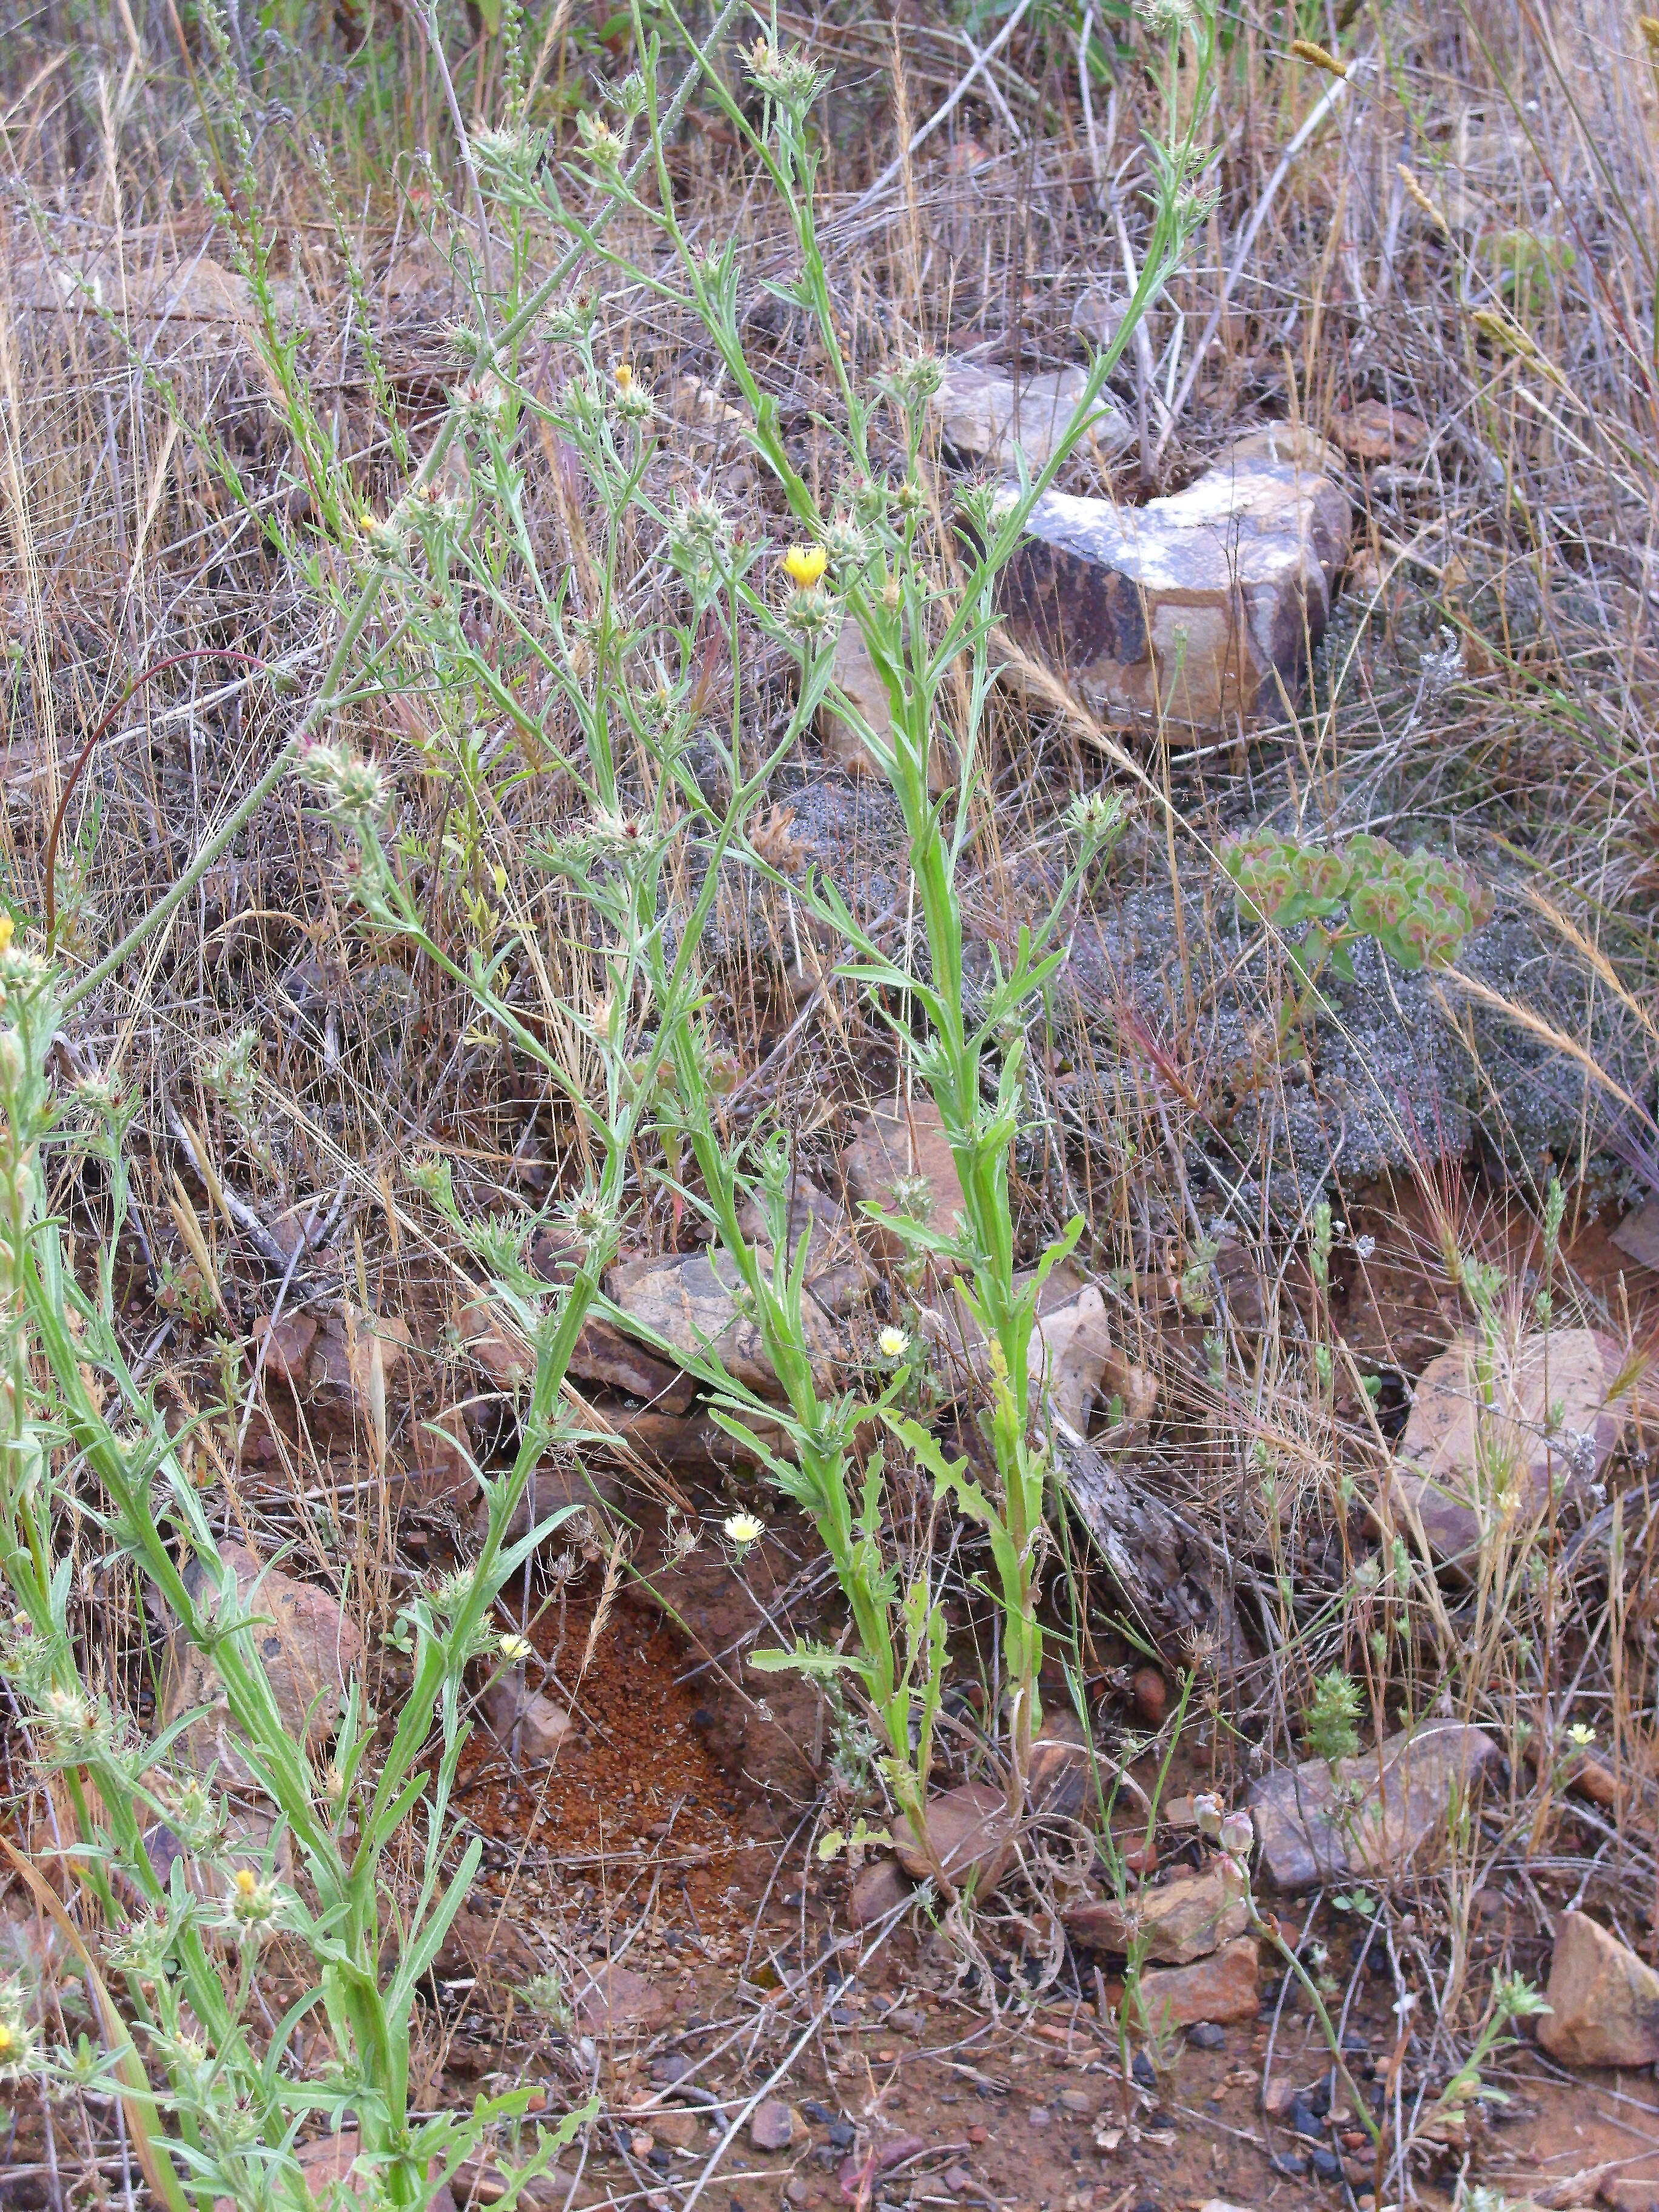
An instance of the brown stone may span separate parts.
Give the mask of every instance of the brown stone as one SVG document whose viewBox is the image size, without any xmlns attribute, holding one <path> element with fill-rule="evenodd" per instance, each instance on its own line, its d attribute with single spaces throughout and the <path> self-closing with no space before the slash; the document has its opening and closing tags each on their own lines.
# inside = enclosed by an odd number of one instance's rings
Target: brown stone
<svg viewBox="0 0 1659 2212">
<path fill-rule="evenodd" d="M 580 1463 L 562 1459 L 541 1462 L 532 1474 L 507 1526 L 505 1540 L 516 1543 L 535 1525 L 570 1507 L 600 1519 L 618 1504 L 622 1493 L 620 1483 L 586 1457 Z M 573 1516 L 568 1515 L 546 1540 L 557 1551 L 574 1540 Z M 480 1531 L 484 1524 L 484 1510 L 481 1505 L 473 1522 Z"/>
<path fill-rule="evenodd" d="M 803 1172 L 798 1172 L 788 1196 L 786 1231 L 792 1261 L 804 1236 L 807 1238 L 806 1286 L 814 1301 L 827 1312 L 842 1319 L 868 1300 L 872 1278 L 844 1207 L 820 1188 Z M 739 1225 L 749 1240 L 770 1252 L 772 1231 L 758 1199 L 750 1193 L 739 1208 Z"/>
<path fill-rule="evenodd" d="M 220 1557 L 235 1575 L 239 1601 L 258 1621 L 249 1631 L 254 1650 L 262 1661 L 285 1731 L 314 1753 L 324 1747 L 334 1732 L 348 1680 L 362 1666 L 364 1647 L 361 1632 L 329 1593 L 293 1579 L 277 1568 L 263 1571 L 255 1557 L 240 1545 L 222 1546 Z M 187 1639 L 180 1623 L 170 1624 L 163 1665 L 161 1705 L 163 1728 L 198 1706 L 208 1709 L 183 1732 L 182 1753 L 199 1773 L 216 1765 L 222 1783 L 253 1784 L 241 1747 L 242 1739 L 230 1716 L 225 1686 L 211 1660 Z M 196 1601 L 215 1614 L 218 1607 L 202 1562 L 192 1559 L 183 1570 L 185 1584 Z"/>
<path fill-rule="evenodd" d="M 899 1909 L 914 1893 L 911 1881 L 895 1857 L 882 1856 L 867 1863 L 850 1882 L 847 1913 L 852 1927 L 866 1928 Z"/>
<path fill-rule="evenodd" d="M 696 2148 L 702 2138 L 705 2124 L 696 2113 L 683 2107 L 667 2106 L 651 2109 L 645 2122 L 659 2142 L 674 2148 L 690 2149 Z"/>
<path fill-rule="evenodd" d="M 1159 1668 L 1148 1665 L 1136 1669 L 1130 1685 L 1132 1699 L 1136 1715 L 1147 1727 L 1160 1729 L 1167 1710 L 1168 1687 L 1165 1678 Z M 1166 1809 L 1165 1819 L 1174 1822 L 1173 1807 Z"/>
<path fill-rule="evenodd" d="M 274 1321 L 267 1318 L 256 1322 L 252 1334 L 256 1350 L 264 1346 L 263 1376 L 280 1382 L 297 1392 L 303 1389 L 312 1347 L 318 1333 L 317 1319 L 307 1314 L 282 1315 Z"/>
<path fill-rule="evenodd" d="M 1027 1798 L 1032 1811 L 1053 1818 L 1076 1819 L 1081 1814 L 1090 1791 L 1091 1767 L 1090 1746 L 1075 1713 L 1062 1705 L 1045 1711 L 1042 1729 L 1032 1747 L 1027 1777 Z"/>
<path fill-rule="evenodd" d="M 477 1495 L 477 1479 L 468 1448 L 465 1415 L 459 1407 L 448 1407 L 430 1421 L 416 1419 L 407 1439 L 408 1465 L 388 1470 L 388 1480 L 394 1486 L 398 1506 L 429 1505 L 450 1500 L 469 1504 Z"/>
<path fill-rule="evenodd" d="M 1583 1912 L 1564 1912 L 1558 1924 L 1547 1996 L 1552 2011 L 1538 2020 L 1538 2042 L 1545 2051 L 1564 2064 L 1638 2068 L 1659 2062 L 1659 1975 L 1613 1935 Z"/>
<path fill-rule="evenodd" d="M 1443 1564 L 1471 1568 L 1481 1550 L 1502 1532 L 1521 1546 L 1549 1510 L 1552 1484 L 1560 1497 L 1575 1498 L 1595 1479 L 1615 1447 L 1629 1414 L 1628 1384 L 1618 1389 L 1625 1360 L 1610 1337 L 1587 1328 L 1528 1334 L 1516 1346 L 1500 1341 L 1489 1401 L 1483 1406 L 1477 1368 L 1482 1348 L 1468 1338 L 1430 1362 L 1419 1381 L 1390 1482 L 1390 1500 L 1401 1518 L 1418 1517 L 1433 1556 Z M 1503 1488 L 1494 1496 L 1493 1469 L 1503 1470 Z"/>
<path fill-rule="evenodd" d="M 458 1329 L 469 1355 L 489 1380 L 494 1390 L 513 1396 L 528 1386 L 535 1373 L 535 1352 L 509 1322 L 484 1303 L 473 1303 L 462 1310 Z"/>
<path fill-rule="evenodd" d="M 382 2194 L 379 2173 L 372 2170 L 360 2172 L 352 2171 L 362 2148 L 357 2130 L 347 2127 L 337 2134 L 324 2136 L 300 2147 L 295 2154 L 313 2200 L 320 2205 L 333 2202 L 337 2186 L 344 2182 L 350 2196 L 378 2201 Z M 428 2201 L 428 2212 L 455 2212 L 455 2202 L 450 2185 L 445 2182 Z M 228 2208 L 228 2200 L 216 2200 L 216 2212 L 221 2203 Z"/>
<path fill-rule="evenodd" d="M 1415 415 L 1380 400 L 1366 399 L 1333 416 L 1329 426 L 1332 441 L 1350 458 L 1365 463 L 1393 463 L 1416 459 L 1426 450 L 1430 434 L 1428 425 Z"/>
<path fill-rule="evenodd" d="M 1499 1754 L 1498 1744 L 1480 1729 L 1454 1722 L 1436 1722 L 1388 1739 L 1378 1749 L 1339 1762 L 1334 1780 L 1327 1762 L 1316 1759 L 1263 1778 L 1248 1791 L 1264 1875 L 1276 1887 L 1297 1891 L 1326 1880 L 1366 1874 L 1396 1878 L 1442 1828 L 1455 1792 L 1467 1792 Z"/>
<path fill-rule="evenodd" d="M 404 1375 L 413 1340 L 408 1324 L 398 1316 L 366 1316 L 349 1305 L 322 1321 L 312 1345 L 302 1389 L 295 1389 L 307 1408 L 307 1419 L 325 1434 L 354 1439 L 360 1431 L 375 1431 L 377 1405 L 384 1416 L 394 1386 Z"/>
<path fill-rule="evenodd" d="M 1221 2027 L 1255 2020 L 1258 2009 L 1259 1963 L 1256 1943 L 1250 1937 L 1240 1937 L 1196 1964 L 1156 1970 L 1140 1976 L 1139 2002 L 1147 2033 L 1155 2034 L 1205 2021 Z"/>
<path fill-rule="evenodd" d="M 1225 1859 L 1217 1859 L 1200 1871 L 1175 1875 L 1162 1884 L 1142 1887 L 1121 1900 L 1115 1898 L 1092 1899 L 1066 1911 L 1064 1926 L 1073 1940 L 1094 1949 L 1128 1955 L 1139 1942 L 1144 1960 L 1175 1966 L 1186 1966 L 1243 1935 L 1248 1924 L 1243 1876 Z"/>
<path fill-rule="evenodd" d="M 668 1414 L 681 1414 L 690 1407 L 696 1392 L 695 1381 L 670 1363 L 655 1356 L 603 1316 L 589 1315 L 573 1352 L 568 1372 L 577 1379 L 623 1391 Z"/>
<path fill-rule="evenodd" d="M 1659 1273 L 1659 1197 L 1652 1197 L 1623 1217 L 1611 1233 L 1611 1242 L 1644 1270 Z"/>
<path fill-rule="evenodd" d="M 611 1296 L 628 1316 L 679 1358 L 718 1361 L 735 1381 L 771 1397 L 781 1393 L 759 1328 L 739 1310 L 732 1291 L 738 1279 L 735 1265 L 724 1252 L 712 1251 L 632 1262 L 612 1270 Z M 801 1304 L 805 1341 L 819 1388 L 829 1389 L 843 1346 L 840 1330 L 810 1298 Z"/>
<path fill-rule="evenodd" d="M 1283 428 L 1237 441 L 1192 486 L 1138 507 L 1051 491 L 1035 504 L 1023 544 L 1003 574 L 1000 596 L 1008 629 L 1021 649 L 1046 665 L 1089 712 L 1109 722 L 1150 726 L 1166 721 L 1209 730 L 1282 714 L 1328 624 L 1333 592 L 1350 544 L 1351 517 L 1347 495 L 1328 474 L 1334 458 L 1319 441 Z"/>
<path fill-rule="evenodd" d="M 991 1895 L 1013 1863 L 1015 1823 L 1003 1794 L 988 1784 L 969 1783 L 927 1799 L 928 1833 L 945 1873 L 957 1888 L 970 1887 L 981 1899 Z M 907 1819 L 901 1815 L 892 1823 L 896 1853 L 905 1871 L 920 1881 L 930 1874 L 927 1861 L 917 1845 Z"/>
<path fill-rule="evenodd" d="M 1598 2185 L 1595 2202 L 1611 2208 L 1611 2212 L 1659 2212 L 1659 2178 L 1624 2175 L 1607 2178 Z M 1515 2207 L 1515 2212 L 1525 2212 L 1525 2206 Z M 1547 2208 L 1540 2203 L 1540 2212 L 1547 2212 Z"/>
<path fill-rule="evenodd" d="M 793 2109 L 784 2100 L 768 2099 L 757 2105 L 750 2118 L 748 2130 L 750 2144 L 757 2151 L 773 2153 L 787 2150 L 799 2130 L 799 2124 Z"/>
<path fill-rule="evenodd" d="M 544 1964 L 527 1937 L 498 1904 L 479 1911 L 463 1904 L 452 1923 L 437 1956 L 436 1967 L 441 1978 L 455 1979 L 469 1975 L 494 1992 L 502 1995 L 531 1981 L 543 1972 Z"/>
<path fill-rule="evenodd" d="M 832 665 L 832 683 L 879 743 L 890 744 L 892 730 L 891 700 L 856 623 L 848 619 L 837 635 Z M 818 731 L 827 757 L 852 777 L 882 780 L 884 772 L 859 726 L 826 696 L 818 710 Z M 943 750 L 936 739 L 929 749 L 929 788 L 935 797 L 945 789 L 947 781 Z"/>
<path fill-rule="evenodd" d="M 502 1746 L 514 1750 L 521 1759 L 534 1764 L 550 1759 L 573 1731 L 574 1723 L 564 1708 L 539 1691 L 530 1690 L 520 1666 L 509 1668 L 490 1687 L 483 1700 L 483 1709 L 492 1731 Z"/>
<path fill-rule="evenodd" d="M 946 1236 L 963 1206 L 962 1187 L 937 1105 L 918 1095 L 908 1102 L 898 1097 L 878 1103 L 860 1123 L 843 1162 L 848 1198 L 872 1249 L 890 1260 L 903 1257 L 908 1249 L 899 1237 L 861 1212 L 865 1206 L 876 1206 L 887 1214 L 900 1212 L 896 1187 L 908 1182 L 918 1186 L 925 1224 Z"/>
<path fill-rule="evenodd" d="M 597 2037 L 649 2032 L 663 2025 L 672 2008 L 667 1992 L 625 1966 L 604 1964 L 589 1970 L 586 1983 L 578 1994 L 577 2014 L 582 2029 Z"/>
</svg>

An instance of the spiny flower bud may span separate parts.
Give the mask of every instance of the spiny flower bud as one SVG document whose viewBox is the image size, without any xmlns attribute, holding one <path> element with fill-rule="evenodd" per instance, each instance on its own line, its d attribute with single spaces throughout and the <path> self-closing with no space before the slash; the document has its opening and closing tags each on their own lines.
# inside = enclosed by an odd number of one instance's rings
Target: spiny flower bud
<svg viewBox="0 0 1659 2212">
<path fill-rule="evenodd" d="M 301 754 L 298 769 L 302 779 L 322 794 L 330 809 L 354 821 L 374 820 L 384 811 L 392 787 L 379 765 L 355 755 L 346 744 L 318 741 L 307 746 Z"/>
</svg>

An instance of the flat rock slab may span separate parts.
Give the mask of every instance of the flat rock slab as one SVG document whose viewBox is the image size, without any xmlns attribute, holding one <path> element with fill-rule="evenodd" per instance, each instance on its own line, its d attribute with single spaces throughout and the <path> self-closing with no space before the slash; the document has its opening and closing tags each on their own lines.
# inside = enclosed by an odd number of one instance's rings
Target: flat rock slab
<svg viewBox="0 0 1659 2212">
<path fill-rule="evenodd" d="M 1162 1965 L 1185 1966 L 1215 1952 L 1221 1945 L 1243 1936 L 1248 1925 L 1243 1875 L 1222 1858 L 1200 1871 L 1180 1874 L 1161 1884 L 1133 1891 L 1124 1899 L 1094 1899 L 1064 1913 L 1066 1934 L 1088 1948 L 1127 1956 L 1138 1941 L 1145 1945 L 1142 1958 Z"/>
<path fill-rule="evenodd" d="M 893 1097 L 879 1102 L 860 1123 L 842 1164 L 848 1197 L 854 1209 L 873 1204 L 887 1213 L 915 1212 L 933 1230 L 948 1234 L 963 1206 L 963 1188 L 938 1108 L 927 1097 Z M 867 1216 L 860 1217 L 873 1247 L 894 1261 L 904 1256 L 908 1249 L 899 1237 Z"/>
<path fill-rule="evenodd" d="M 759 1328 L 739 1310 L 731 1287 L 738 1280 L 735 1266 L 723 1253 L 697 1253 L 621 1263 L 611 1271 L 610 1291 L 619 1307 L 679 1358 L 717 1360 L 735 1381 L 775 1398 L 780 1390 Z M 806 1345 L 819 1389 L 829 1389 L 843 1346 L 840 1329 L 811 1300 L 803 1300 L 802 1311 Z"/>
<path fill-rule="evenodd" d="M 1564 2064 L 1638 2068 L 1659 2063 L 1659 1974 L 1589 1916 L 1576 1911 L 1564 1913 L 1559 1922 L 1547 1996 L 1552 2011 L 1538 2020 L 1538 2042 L 1545 2051 Z"/>
<path fill-rule="evenodd" d="M 1024 650 L 1048 665 L 1089 711 L 1110 722 L 1151 726 L 1164 720 L 1210 731 L 1283 714 L 1327 626 L 1338 574 L 1348 554 L 1352 525 L 1348 497 L 1330 472 L 1334 459 L 1320 441 L 1285 430 L 1240 440 L 1192 486 L 1138 507 L 1049 491 L 1035 504 L 1023 544 L 1003 574 L 1000 601 L 1009 631 Z"/>
<path fill-rule="evenodd" d="M 1378 1749 L 1339 1762 L 1335 1778 L 1324 1760 L 1314 1759 L 1262 1778 L 1248 1793 L 1263 1872 L 1273 1885 L 1286 1891 L 1304 1890 L 1328 1879 L 1363 1875 L 1396 1876 L 1443 1826 L 1455 1791 L 1467 1792 L 1500 1753 L 1497 1743 L 1479 1729 L 1452 1722 L 1437 1722 L 1388 1738 Z"/>
<path fill-rule="evenodd" d="M 1013 1861 L 1015 1822 L 1002 1793 L 987 1784 L 968 1783 L 927 1800 L 929 1834 L 945 1874 L 957 1887 L 971 1887 L 978 1898 L 989 1897 L 1005 1876 Z M 902 1815 L 891 1824 L 896 1853 L 902 1869 L 920 1881 L 931 1872 L 907 1820 Z"/>
<path fill-rule="evenodd" d="M 1522 1545 L 1548 1511 L 1553 1485 L 1560 1498 L 1578 1497 L 1612 1455 L 1631 1411 L 1627 1385 L 1615 1392 L 1626 1361 L 1613 1340 L 1597 1330 L 1577 1328 L 1528 1334 L 1514 1345 L 1499 1341 L 1489 1383 L 1481 1381 L 1482 1346 L 1465 1338 L 1428 1364 L 1419 1381 L 1390 1480 L 1391 1500 L 1419 1518 L 1431 1553 L 1441 1564 L 1468 1570 L 1499 1535 Z"/>
<path fill-rule="evenodd" d="M 362 1666 L 365 1645 L 358 1626 L 328 1593 L 262 1564 L 242 1546 L 225 1545 L 220 1557 L 234 1573 L 239 1603 L 257 1620 L 249 1632 L 255 1651 L 263 1662 L 286 1733 L 315 1753 L 333 1736 L 348 1680 Z M 220 1781 L 249 1784 L 254 1779 L 240 1749 L 241 1739 L 230 1714 L 224 1683 L 211 1660 L 190 1642 L 177 1621 L 169 1625 L 161 1682 L 161 1724 L 165 1728 L 197 1707 L 207 1708 L 179 1739 L 184 1755 L 199 1774 L 216 1765 Z M 198 1559 L 186 1565 L 183 1579 L 197 1603 L 216 1613 L 217 1602 Z"/>
<path fill-rule="evenodd" d="M 1611 1232 L 1611 1241 L 1638 1265 L 1651 1272 L 1659 1272 L 1659 1197 L 1651 1197 L 1624 1217 Z"/>
<path fill-rule="evenodd" d="M 1087 373 L 1077 366 L 1015 378 L 1002 371 L 957 359 L 944 362 L 944 381 L 933 405 L 944 440 L 960 457 L 994 468 L 1012 468 L 1016 451 L 1022 453 L 1034 473 L 1047 465 L 1066 434 L 1087 389 Z M 1079 443 L 1085 453 L 1092 442 L 1113 455 L 1125 447 L 1133 434 L 1131 424 L 1108 397 L 1097 397 Z"/>
<path fill-rule="evenodd" d="M 578 1995 L 577 2014 L 583 2029 L 594 2036 L 647 2033 L 661 2026 L 671 2012 L 668 1993 L 638 1973 L 621 1965 L 605 1965 L 593 1969 L 586 1986 Z"/>
<path fill-rule="evenodd" d="M 1255 2020 L 1259 2008 L 1259 1956 L 1255 1940 L 1241 1936 L 1195 1964 L 1150 1971 L 1139 1978 L 1139 2004 L 1147 2031 L 1155 2033 L 1206 2022 L 1222 2027 Z"/>
</svg>

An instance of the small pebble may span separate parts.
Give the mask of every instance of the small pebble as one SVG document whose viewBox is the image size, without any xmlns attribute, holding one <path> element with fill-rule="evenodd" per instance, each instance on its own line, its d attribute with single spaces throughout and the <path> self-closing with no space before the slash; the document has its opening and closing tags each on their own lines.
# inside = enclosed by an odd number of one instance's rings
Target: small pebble
<svg viewBox="0 0 1659 2212">
<path fill-rule="evenodd" d="M 1136 1714 L 1146 1725 L 1154 1728 L 1161 1727 L 1167 1709 L 1168 1688 L 1164 1675 L 1158 1668 L 1146 1665 L 1136 1670 L 1131 1683 L 1131 1693 Z"/>
<path fill-rule="evenodd" d="M 1028 2125 L 1035 2129 L 1045 2129 L 1050 2125 L 1050 2114 L 1047 2108 L 1040 2106 L 1032 2107 L 1028 2111 L 1027 2118 Z"/>
<path fill-rule="evenodd" d="M 969 2127 L 966 2132 L 968 2142 L 976 2147 L 984 2145 L 989 2139 L 988 2130 L 981 2124 L 976 2124 Z"/>
<path fill-rule="evenodd" d="M 778 2152 L 788 2148 L 795 2133 L 795 2117 L 790 2106 L 781 2100 L 769 2099 L 757 2105 L 749 2120 L 749 2137 L 753 2148 L 764 2152 Z"/>
<path fill-rule="evenodd" d="M 1207 2051 L 1219 2050 L 1225 2047 L 1225 2033 L 1220 2027 L 1211 2022 L 1202 2021 L 1193 2024 L 1187 2031 L 1187 2040 L 1198 2049 Z"/>
<path fill-rule="evenodd" d="M 632 2155 L 641 2161 L 647 2160 L 655 2148 L 655 2138 L 648 2131 L 640 2130 L 632 2134 L 629 2146 Z"/>
<path fill-rule="evenodd" d="M 1091 2114 L 1096 2101 L 1088 2091 L 1072 2087 L 1060 2092 L 1057 2102 L 1069 2113 L 1085 2116 Z"/>
<path fill-rule="evenodd" d="M 805 2206 L 812 2196 L 811 2186 L 803 2175 L 798 2174 L 792 2177 L 786 2185 L 785 2195 L 790 2203 L 797 2207 Z"/>
<path fill-rule="evenodd" d="M 967 2168 L 959 2164 L 954 2164 L 945 2171 L 942 2179 L 944 2187 L 953 2195 L 963 2195 L 975 2187 L 974 2177 Z"/>
</svg>

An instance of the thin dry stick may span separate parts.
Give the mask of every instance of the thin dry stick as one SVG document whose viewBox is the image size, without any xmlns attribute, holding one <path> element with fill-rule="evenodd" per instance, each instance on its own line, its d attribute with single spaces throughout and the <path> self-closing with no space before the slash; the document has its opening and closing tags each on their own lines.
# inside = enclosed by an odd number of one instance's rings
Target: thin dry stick
<svg viewBox="0 0 1659 2212">
<path fill-rule="evenodd" d="M 846 213 L 850 216 L 859 216 L 885 192 L 923 143 L 951 115 L 979 76 L 1008 42 L 1030 9 L 1033 0 L 1018 0 L 1018 4 L 995 39 L 980 53 L 945 102 L 914 132 L 900 154 Z"/>
<path fill-rule="evenodd" d="M 1275 198 L 1297 155 L 1368 67 L 1369 57 L 1361 57 L 1351 64 L 1348 76 L 1333 81 L 1291 141 L 1257 202 L 1224 278 L 1220 293 L 1170 409 L 1170 418 L 1156 448 L 1156 459 L 1161 457 L 1187 404 L 1236 285 Z"/>
</svg>

